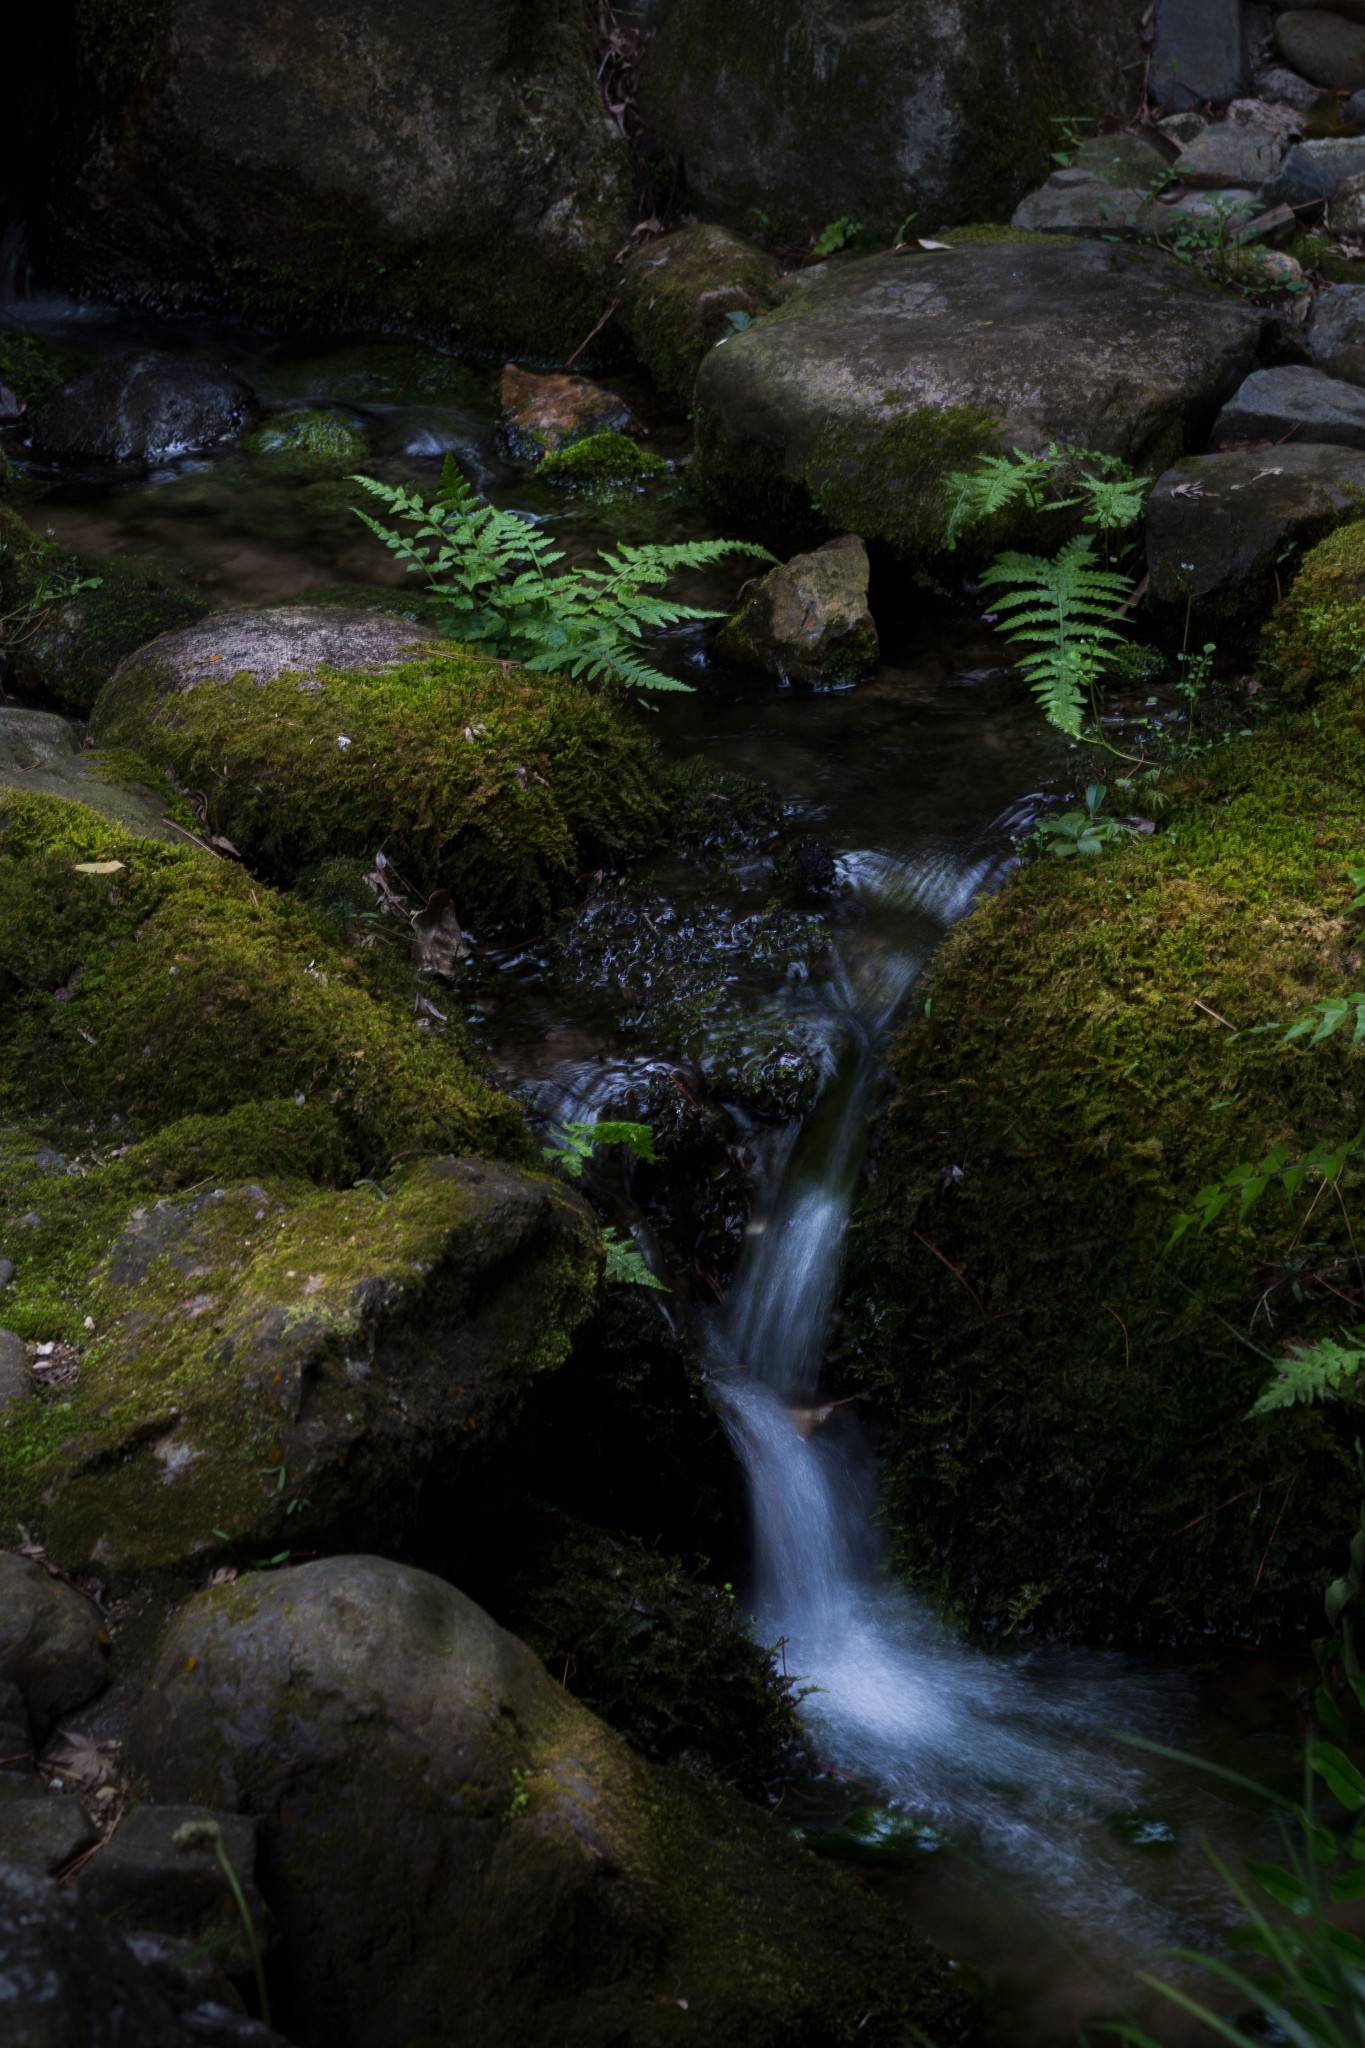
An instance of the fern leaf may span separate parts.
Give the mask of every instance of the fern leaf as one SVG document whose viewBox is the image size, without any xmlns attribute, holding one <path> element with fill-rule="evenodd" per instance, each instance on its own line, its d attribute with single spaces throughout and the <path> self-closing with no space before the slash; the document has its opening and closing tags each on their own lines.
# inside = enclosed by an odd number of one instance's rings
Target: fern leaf
<svg viewBox="0 0 1365 2048">
<path fill-rule="evenodd" d="M 1248 1413 L 1249 1419 L 1341 1392 L 1356 1377 L 1365 1361 L 1365 1333 L 1357 1333 L 1354 1338 L 1344 1331 L 1345 1344 L 1326 1337 L 1311 1345 L 1297 1346 L 1284 1358 L 1275 1361 L 1276 1377 L 1264 1389 Z"/>
</svg>

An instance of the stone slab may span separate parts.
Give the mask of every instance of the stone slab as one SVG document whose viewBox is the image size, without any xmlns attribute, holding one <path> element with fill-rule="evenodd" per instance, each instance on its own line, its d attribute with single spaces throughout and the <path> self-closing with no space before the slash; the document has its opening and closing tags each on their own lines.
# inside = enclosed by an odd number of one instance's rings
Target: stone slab
<svg viewBox="0 0 1365 2048">
<path fill-rule="evenodd" d="M 1148 88 L 1153 99 L 1167 108 L 1195 107 L 1205 102 L 1224 103 L 1238 96 L 1247 86 L 1247 62 L 1241 0 L 1156 0 L 1154 42 Z"/>
</svg>

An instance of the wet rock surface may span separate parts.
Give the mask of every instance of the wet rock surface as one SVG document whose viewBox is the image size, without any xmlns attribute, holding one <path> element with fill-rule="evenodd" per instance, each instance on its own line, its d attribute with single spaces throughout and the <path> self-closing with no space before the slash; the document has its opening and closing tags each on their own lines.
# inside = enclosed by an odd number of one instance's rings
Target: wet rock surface
<svg viewBox="0 0 1365 2048">
<path fill-rule="evenodd" d="M 738 235 L 714 224 L 698 223 L 645 243 L 627 263 L 622 290 L 621 323 L 660 388 L 679 404 L 689 404 L 698 364 L 713 345 L 780 304 L 793 288 L 774 257 Z"/>
<path fill-rule="evenodd" d="M 502 371 L 500 389 L 504 432 L 513 451 L 533 461 L 602 433 L 624 434 L 637 425 L 628 407 L 616 394 L 586 378 L 557 373 L 536 373 L 509 362 Z"/>
<path fill-rule="evenodd" d="M 1337 525 L 1356 517 L 1365 495 L 1365 450 L 1329 445 L 1288 444 L 1272 450 L 1217 453 L 1187 458 L 1157 479 L 1148 504 L 1147 555 L 1153 601 L 1164 605 L 1220 603 L 1241 616 L 1276 596 L 1275 571 L 1290 548 L 1310 544 Z"/>
<path fill-rule="evenodd" d="M 167 820 L 168 797 L 135 780 L 135 769 L 126 780 L 114 777 L 113 764 L 103 765 L 98 754 L 81 751 L 72 721 L 53 713 L 0 707 L 0 801 L 5 789 L 75 799 L 122 828 L 150 838 L 185 844 L 187 833 Z"/>
<path fill-rule="evenodd" d="M 53 393 L 35 413 L 29 430 L 36 453 L 48 462 L 147 466 L 214 447 L 237 437 L 255 418 L 259 409 L 253 391 L 239 378 L 225 369 L 153 352 L 98 365 Z"/>
<path fill-rule="evenodd" d="M 1365 449 L 1365 393 L 1313 367 L 1293 364 L 1254 372 L 1220 410 L 1209 439 L 1214 450 L 1236 442 L 1285 443 L 1326 443 Z"/>
<path fill-rule="evenodd" d="M 827 543 L 812 553 L 796 556 L 764 577 L 718 634 L 717 650 L 723 658 L 785 678 L 828 684 L 850 682 L 874 670 L 878 655 L 877 631 L 868 606 L 869 565 L 866 546 L 851 534 Z"/>
<path fill-rule="evenodd" d="M 1164 437 L 1195 427 L 1250 368 L 1264 318 L 1258 308 L 1216 296 L 1188 269 L 1159 254 L 1090 243 L 1074 247 L 1003 243 L 918 256 L 876 256 L 847 263 L 811 283 L 791 305 L 710 353 L 699 372 L 696 393 L 699 458 L 705 481 L 723 501 L 765 490 L 774 501 L 817 506 L 827 518 L 910 553 L 932 549 L 940 537 L 942 477 L 983 450 L 1067 440 L 1142 462 Z"/>
</svg>

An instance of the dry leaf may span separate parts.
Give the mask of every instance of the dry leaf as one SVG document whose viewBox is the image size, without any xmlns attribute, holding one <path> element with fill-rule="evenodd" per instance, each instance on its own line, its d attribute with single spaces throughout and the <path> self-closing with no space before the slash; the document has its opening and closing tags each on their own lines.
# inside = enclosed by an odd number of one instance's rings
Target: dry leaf
<svg viewBox="0 0 1365 2048">
<path fill-rule="evenodd" d="M 938 240 L 926 238 L 916 238 L 916 247 L 928 251 L 949 250 L 953 245 Z"/>
<path fill-rule="evenodd" d="M 438 890 L 432 895 L 424 909 L 412 916 L 415 957 L 421 967 L 450 978 L 457 964 L 470 957 L 470 948 L 463 935 L 449 890 Z"/>
<path fill-rule="evenodd" d="M 111 875 L 124 870 L 126 864 L 119 860 L 79 863 L 74 865 L 75 872 L 99 876 Z"/>
</svg>

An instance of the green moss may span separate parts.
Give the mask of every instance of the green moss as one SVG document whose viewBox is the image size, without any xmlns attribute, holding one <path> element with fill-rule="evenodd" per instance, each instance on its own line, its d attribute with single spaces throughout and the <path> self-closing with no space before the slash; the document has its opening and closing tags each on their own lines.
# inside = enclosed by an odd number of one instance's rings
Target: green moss
<svg viewBox="0 0 1365 2048">
<path fill-rule="evenodd" d="M 1288 251 L 1308 273 L 1316 273 L 1330 283 L 1365 283 L 1365 259 L 1343 256 L 1326 234 L 1299 233 L 1287 245 Z"/>
<path fill-rule="evenodd" d="M 789 290 L 773 257 L 721 228 L 698 223 L 645 246 L 630 263 L 623 291 L 622 323 L 660 391 L 683 407 L 689 406 L 697 369 L 706 352 L 729 332 L 729 314 L 757 317 L 777 306 Z"/>
<path fill-rule="evenodd" d="M 878 422 L 850 421 L 825 429 L 804 471 L 812 500 L 826 520 L 838 530 L 854 532 L 908 554 L 932 553 L 940 546 L 946 513 L 944 478 L 980 453 L 999 451 L 999 424 L 981 408 L 969 405 L 896 410 Z"/>
<path fill-rule="evenodd" d="M 324 473 L 349 475 L 369 460 L 369 441 L 362 431 L 337 412 L 302 410 L 274 414 L 246 435 L 241 447 L 262 467 L 276 474 L 308 476 Z"/>
<path fill-rule="evenodd" d="M 1051 245 L 1073 241 L 1075 237 L 1063 236 L 1018 228 L 1006 223 L 972 222 L 944 228 L 941 233 L 954 246 L 985 246 L 1006 243 L 1047 243 Z"/>
<path fill-rule="evenodd" d="M 371 854 L 382 844 L 414 886 L 452 890 L 462 919 L 473 925 L 540 915 L 567 896 L 576 877 L 587 867 L 640 853 L 660 841 L 665 821 L 648 746 L 625 707 L 556 676 L 531 677 L 454 649 L 378 675 L 325 672 L 305 688 L 294 674 L 260 685 L 247 676 L 166 695 L 156 667 L 128 664 L 101 701 L 91 732 L 100 741 L 138 746 L 183 784 L 206 792 L 212 825 L 282 880 L 327 857 Z"/>
<path fill-rule="evenodd" d="M 946 942 L 931 982 L 932 1006 L 895 1047 L 896 1096 L 859 1242 L 874 1378 L 890 1404 L 888 1497 L 901 1563 L 976 1625 L 1153 1637 L 1189 1631 L 1252 1633 L 1313 1616 L 1359 1492 L 1347 1446 L 1360 1427 L 1355 1401 L 1249 1424 L 1245 1414 L 1270 1368 L 1239 1336 L 1265 1293 L 1253 1338 L 1264 1349 L 1336 1328 L 1344 1311 L 1330 1290 L 1335 1261 L 1349 1289 L 1352 1247 L 1340 1210 L 1320 1204 L 1308 1231 L 1295 1235 L 1303 1208 L 1267 1198 L 1250 1216 L 1162 1256 L 1176 1214 L 1202 1186 L 1282 1140 L 1296 1150 L 1360 1127 L 1358 1067 L 1336 1041 L 1308 1054 L 1230 1031 L 1294 1017 L 1313 999 L 1359 986 L 1362 947 L 1345 866 L 1360 857 L 1365 740 L 1358 703 L 1345 693 L 1322 700 L 1318 722 L 1285 723 L 1211 753 L 1152 835 L 1090 861 L 1041 860 L 1022 872 Z"/>
<path fill-rule="evenodd" d="M 639 447 L 629 436 L 612 432 L 593 434 L 565 449 L 555 450 L 546 455 L 539 466 L 539 476 L 562 483 L 595 484 L 628 482 L 666 474 L 669 466 L 664 459 Z"/>
<path fill-rule="evenodd" d="M 119 660 L 161 633 L 190 624 L 203 616 L 208 606 L 184 580 L 153 565 L 80 557 L 40 537 L 10 508 L 0 505 L 0 612 L 6 617 L 12 685 L 27 694 L 45 695 L 77 712 L 87 712 Z"/>
<path fill-rule="evenodd" d="M 1365 661 L 1365 520 L 1343 526 L 1311 549 L 1304 557 L 1290 591 L 1269 622 L 1262 637 L 1260 659 L 1268 680 L 1292 702 L 1322 690 L 1358 684 Z"/>
<path fill-rule="evenodd" d="M 32 410 L 61 385 L 90 365 L 93 359 L 87 351 L 67 343 L 50 340 L 46 337 L 11 331 L 0 331 L 0 383 L 6 386 Z"/>
<path fill-rule="evenodd" d="M 315 913 L 262 887 L 229 862 L 131 837 L 76 803 L 11 795 L 0 813 L 0 1115 L 97 1118 L 119 1117 L 134 1134 L 149 1134 L 182 1117 L 202 1117 L 289 1095 L 324 1104 L 335 1114 L 348 1162 L 364 1171 L 401 1149 L 498 1152 L 520 1147 L 520 1118 L 512 1105 L 477 1078 L 460 1036 L 419 1032 L 404 1006 L 375 996 L 354 956 L 342 951 Z M 81 873 L 77 863 L 121 861 L 114 874 Z"/>
</svg>

